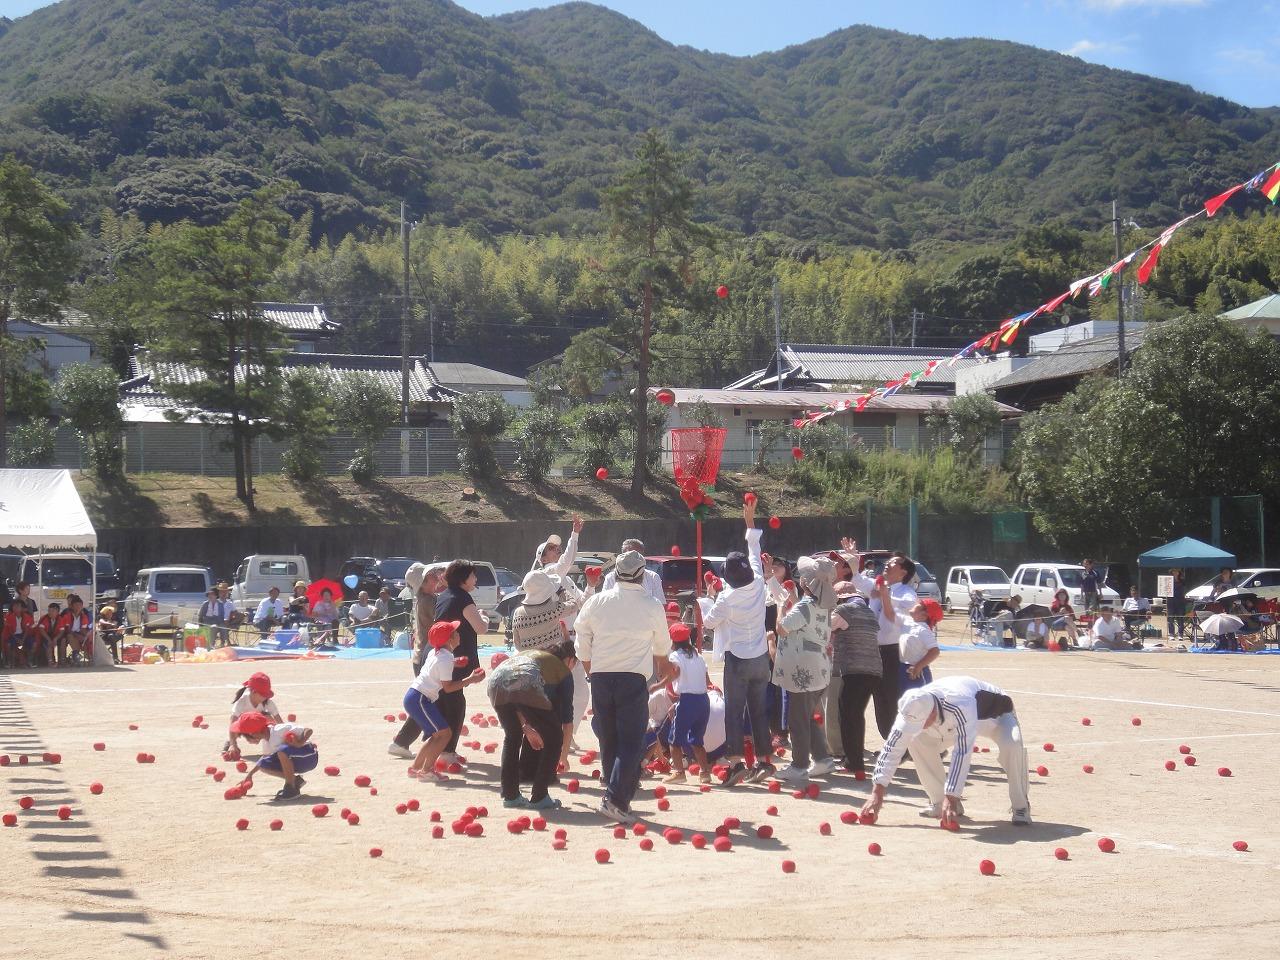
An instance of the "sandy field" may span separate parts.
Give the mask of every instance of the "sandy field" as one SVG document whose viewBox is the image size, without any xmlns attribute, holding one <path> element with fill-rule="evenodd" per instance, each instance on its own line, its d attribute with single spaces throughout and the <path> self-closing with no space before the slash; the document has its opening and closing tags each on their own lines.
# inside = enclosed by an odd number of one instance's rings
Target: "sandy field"
<svg viewBox="0 0 1280 960">
<path fill-rule="evenodd" d="M 19 813 L 18 827 L 0 829 L 0 957 L 347 958 L 367 955 L 600 959 L 642 947 L 648 955 L 763 957 L 855 954 L 970 956 L 1011 949 L 1019 958 L 1164 956 L 1255 957 L 1273 952 L 1280 930 L 1276 898 L 1280 849 L 1273 794 L 1250 792 L 1280 783 L 1280 657 L 1003 652 L 944 652 L 937 673 L 968 673 L 1001 685 L 1013 695 L 1028 744 L 1032 772 L 1033 828 L 1010 825 L 1004 779 L 991 754 L 975 755 L 961 831 L 953 834 L 916 815 L 924 803 L 908 762 L 900 773 L 878 825 L 844 825 L 839 814 L 861 803 L 869 785 L 838 774 L 824 779 L 816 801 L 749 786 L 700 793 L 696 784 L 671 788 L 671 811 L 658 815 L 649 779 L 634 806 L 654 828 L 655 849 L 644 853 L 633 834 L 619 840 L 592 809 L 599 796 L 587 766 L 573 766 L 584 785 L 542 833 L 509 834 L 496 787 L 497 755 L 475 750 L 467 779 L 435 787 L 406 780 L 405 763 L 385 753 L 410 669 L 405 661 L 267 663 L 281 707 L 316 729 L 322 765 L 338 764 L 341 776 L 310 775 L 303 802 L 274 804 L 275 782 L 263 776 L 249 798 L 227 802 L 222 791 L 239 777 L 220 757 L 230 696 L 253 667 L 239 664 L 137 666 L 106 671 L 45 671 L 0 675 L 0 751 L 14 760 L 0 771 L 0 813 Z M 729 815 L 742 820 L 727 854 L 662 841 L 662 825 L 708 834 Z M 448 824 L 470 805 L 489 807 L 483 838 L 455 837 Z M 480 685 L 469 690 L 469 713 L 488 707 Z M 567 828 L 568 850 L 552 851 L 552 829 Z M 431 839 L 432 810 L 441 812 L 447 837 Z M 501 731 L 472 728 L 469 739 L 497 741 Z M 413 796 L 422 810 L 400 816 L 394 807 Z M 221 785 L 204 773 L 208 764 L 231 771 Z M 353 784 L 358 773 L 370 776 L 378 794 Z M 343 806 L 360 814 L 356 827 L 337 816 Z M 979 875 L 983 858 L 996 862 L 996 876 Z M 310 807 L 324 801 L 333 811 L 314 819 Z M 1191 768 L 1178 750 L 1185 743 L 1199 762 Z M 772 824 L 773 839 L 757 839 L 756 826 Z M 1101 853 L 1097 841 L 1112 837 L 1116 852 Z M 19 814 L 22 795 L 35 797 L 35 807 Z M 207 731 L 191 727 L 197 713 L 209 719 Z M 61 753 L 60 764 L 42 762 L 45 750 Z M 598 848 L 609 849 L 611 863 L 595 863 Z M 154 765 L 135 762 L 142 751 L 156 755 Z M 585 723 L 578 739 L 594 747 Z"/>
</svg>

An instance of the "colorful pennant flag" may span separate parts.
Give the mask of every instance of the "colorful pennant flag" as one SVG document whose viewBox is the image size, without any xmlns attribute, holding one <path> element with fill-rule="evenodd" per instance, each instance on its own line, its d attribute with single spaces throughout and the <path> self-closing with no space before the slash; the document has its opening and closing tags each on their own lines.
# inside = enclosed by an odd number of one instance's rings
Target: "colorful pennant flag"
<svg viewBox="0 0 1280 960">
<path fill-rule="evenodd" d="M 1277 169 L 1267 178 L 1259 189 L 1273 204 L 1277 202 L 1277 197 L 1280 196 L 1280 169 Z"/>
<path fill-rule="evenodd" d="M 1215 197 L 1205 202 L 1204 208 L 1211 219 L 1225 203 L 1236 193 L 1245 188 L 1246 184 L 1242 183 L 1234 186 Z"/>
</svg>

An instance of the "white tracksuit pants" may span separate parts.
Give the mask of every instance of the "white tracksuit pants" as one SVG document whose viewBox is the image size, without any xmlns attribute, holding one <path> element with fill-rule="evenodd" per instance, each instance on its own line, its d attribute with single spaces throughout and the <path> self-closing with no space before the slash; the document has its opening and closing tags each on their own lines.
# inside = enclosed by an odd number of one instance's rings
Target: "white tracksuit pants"
<svg viewBox="0 0 1280 960">
<path fill-rule="evenodd" d="M 1029 809 L 1029 776 L 1026 750 L 1015 711 L 996 718 L 979 721 L 975 737 L 989 739 L 997 745 L 998 751 L 997 759 L 1007 778 L 1011 806 L 1012 810 Z M 955 747 L 952 738 L 944 738 L 936 724 L 918 734 L 908 749 L 917 771 L 920 783 L 932 805 L 940 805 L 944 798 L 945 771 L 941 756 L 942 750 Z M 956 762 L 953 754 L 950 762 Z"/>
<path fill-rule="evenodd" d="M 574 691 L 573 701 L 574 721 L 574 731 L 585 716 L 590 704 L 590 688 L 585 669 L 581 661 L 576 661 L 573 669 Z"/>
</svg>

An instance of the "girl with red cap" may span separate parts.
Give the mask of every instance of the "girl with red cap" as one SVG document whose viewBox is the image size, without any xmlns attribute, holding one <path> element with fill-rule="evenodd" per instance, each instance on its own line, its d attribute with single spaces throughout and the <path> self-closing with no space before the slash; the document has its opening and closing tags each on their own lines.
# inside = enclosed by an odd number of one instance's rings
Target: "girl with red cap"
<svg viewBox="0 0 1280 960">
<path fill-rule="evenodd" d="M 674 716 L 669 735 L 670 755 L 673 772 L 666 778 L 665 783 L 685 783 L 684 754 L 694 756 L 700 766 L 700 783 L 711 783 L 710 763 L 704 744 L 706 730 L 710 716 L 707 667 L 701 653 L 693 647 L 690 627 L 683 623 L 674 623 L 668 628 L 673 648 L 667 659 L 675 669 L 676 675 L 672 685 L 677 697 Z M 661 681 L 654 689 L 666 686 Z"/>
<path fill-rule="evenodd" d="M 282 716 L 273 698 L 274 694 L 269 676 L 262 672 L 256 672 L 249 677 L 235 695 L 231 715 L 232 729 L 224 749 L 229 755 L 229 759 L 239 759 L 240 752 L 237 735 L 234 730 L 235 721 L 244 714 L 251 711 L 263 713 L 277 723 L 282 722 Z"/>
<path fill-rule="evenodd" d="M 232 736 L 242 736 L 251 743 L 263 743 L 262 755 L 239 786 L 244 793 L 251 787 L 254 774 L 259 770 L 284 780 L 284 787 L 275 795 L 276 800 L 296 799 L 305 781 L 299 774 L 314 770 L 318 764 L 318 751 L 315 744 L 310 742 L 313 730 L 298 724 L 274 722 L 268 715 L 252 709 L 238 717 L 231 725 Z"/>
<path fill-rule="evenodd" d="M 439 620 L 430 627 L 427 638 L 431 650 L 419 674 L 407 691 L 403 699 L 404 710 L 417 724 L 422 731 L 425 741 L 408 770 L 408 775 L 424 781 L 446 781 L 447 777 L 435 770 L 435 764 L 454 733 L 437 704 L 440 693 L 460 691 L 465 687 L 484 679 L 484 671 L 477 668 L 455 681 L 455 668 L 463 669 L 468 665 L 460 658 L 455 658 L 453 651 L 461 644 L 460 621 Z"/>
</svg>

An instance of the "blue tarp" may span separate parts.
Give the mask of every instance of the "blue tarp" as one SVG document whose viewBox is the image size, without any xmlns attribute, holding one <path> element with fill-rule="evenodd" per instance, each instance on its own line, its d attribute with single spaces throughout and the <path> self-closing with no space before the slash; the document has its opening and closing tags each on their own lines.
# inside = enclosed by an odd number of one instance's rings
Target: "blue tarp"
<svg viewBox="0 0 1280 960">
<path fill-rule="evenodd" d="M 1183 538 L 1153 549 L 1139 556 L 1138 561 L 1139 566 L 1163 568 L 1207 568 L 1228 566 L 1233 567 L 1236 563 L 1235 555 L 1190 537 Z"/>
</svg>

